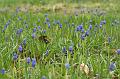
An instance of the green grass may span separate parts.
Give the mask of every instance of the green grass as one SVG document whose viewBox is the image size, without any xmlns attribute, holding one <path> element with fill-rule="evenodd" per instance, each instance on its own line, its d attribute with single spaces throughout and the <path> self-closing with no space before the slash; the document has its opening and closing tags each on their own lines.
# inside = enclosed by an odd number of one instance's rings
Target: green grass
<svg viewBox="0 0 120 79">
<path fill-rule="evenodd" d="M 33 2 L 32 0 L 24 2 L 26 0 L 23 0 L 16 2 L 16 0 L 4 0 L 6 1 L 1 0 L 1 7 L 15 4 L 15 6 L 12 6 L 11 12 L 4 12 L 0 14 L 0 48 L 0 70 L 5 69 L 5 73 L 4 75 L 0 73 L 0 79 L 41 79 L 42 76 L 46 76 L 47 79 L 93 79 L 97 73 L 99 75 L 99 79 L 109 79 L 113 78 L 109 71 L 109 66 L 111 62 L 115 62 L 116 63 L 116 67 L 114 71 L 114 75 L 115 73 L 120 79 L 120 61 L 119 54 L 117 54 L 115 50 L 120 49 L 120 26 L 119 5 L 117 9 L 116 8 L 118 4 L 114 5 L 114 7 L 108 7 L 106 6 L 110 4 L 109 3 L 105 4 L 101 1 L 100 4 L 101 8 L 99 8 L 97 14 L 94 14 L 94 12 L 86 13 L 82 13 L 78 10 L 78 16 L 75 16 L 74 12 L 75 10 L 69 12 L 65 15 L 63 10 L 57 11 L 59 12 L 45 11 L 39 12 L 35 12 L 31 10 L 28 10 L 28 12 L 20 12 L 16 13 L 14 10 L 16 7 L 25 3 L 29 4 L 33 3 L 36 6 L 40 6 L 40 5 L 44 6 L 41 2 L 41 4 L 37 3 L 38 0 L 37 0 Z M 89 67 L 90 71 L 89 75 L 87 75 L 82 71 L 80 70 L 80 66 L 83 62 L 84 63 Z M 38 40 L 38 37 L 43 35 L 45 35 L 50 39 L 50 43 L 46 44 L 43 42 Z M 33 69 L 31 61 L 30 64 L 27 64 L 26 59 L 27 57 L 34 58 L 36 58 L 37 63 Z M 90 24 L 93 24 L 92 25 L 92 29 L 90 31 L 88 36 L 83 40 L 81 39 L 81 35 L 85 34 L 85 33 L 88 29 Z M 25 38 L 26 40 L 26 46 L 22 45 L 23 47 L 23 53 L 20 53 L 18 49 L 20 44 L 22 44 L 22 43 Z M 85 32 L 83 33 L 79 31 L 76 32 L 76 27 L 83 23 L 83 27 Z M 47 23 L 50 23 L 50 28 L 48 28 L 48 24 L 45 24 L 46 21 L 46 17 L 44 16 L 46 12 L 48 13 L 49 22 Z M 22 27 L 23 31 L 20 36 L 16 34 L 17 30 L 19 29 Z M 68 8 L 74 7 L 74 5 L 79 5 L 75 3 L 72 7 L 72 4 L 70 0 L 70 4 L 66 4 L 66 2 L 62 2 L 67 6 L 69 6 Z M 18 59 L 15 61 L 13 61 L 13 56 L 14 52 L 18 54 Z M 33 40 L 32 36 L 34 27 L 35 29 L 36 27 L 37 31 L 35 32 L 36 36 Z M 6 30 L 3 31 L 4 28 L 9 19 L 11 21 L 10 22 Z M 105 20 L 107 24 L 103 24 L 102 28 L 99 27 L 101 21 L 102 21 Z M 93 11 L 96 6 L 96 4 L 94 3 L 95 6 L 89 5 L 91 6 L 87 6 L 88 9 L 93 9 Z M 62 51 L 63 47 L 66 47 L 67 53 L 67 57 L 66 57 L 64 52 Z M 69 50 L 69 46 L 73 46 L 73 50 L 74 54 L 72 54 Z M 66 62 L 70 64 L 70 68 L 67 70 L 65 67 Z M 59 24 L 53 24 L 57 21 L 60 21 L 60 24 L 62 24 L 62 28 L 59 27 Z M 47 0 L 43 1 L 50 5 L 53 4 L 51 0 L 47 2 Z M 103 11 L 107 11 L 105 15 L 101 15 L 99 14 Z M 85 1 L 81 1 L 86 5 L 92 2 L 87 2 L 85 3 L 86 0 Z M 108 38 L 111 37 L 111 41 L 112 42 L 108 43 Z M 48 49 L 49 51 L 48 55 L 44 55 Z M 41 26 L 40 30 L 39 31 L 37 26 Z M 57 4 L 57 0 L 56 1 L 52 1 Z M 113 1 L 113 4 L 117 2 L 117 1 Z M 21 20 L 18 19 L 18 17 L 21 17 Z M 46 33 L 43 33 L 44 30 L 46 30 Z M 98 27 L 96 27 L 96 22 L 98 25 Z M 76 68 L 74 65 L 77 63 Z M 38 19 L 40 19 L 40 22 L 38 22 Z M 26 28 L 26 25 L 28 25 L 28 28 Z M 91 20 L 93 21 L 90 23 L 90 19 Z M 96 0 L 91 0 L 94 2 Z M 74 23 L 74 26 L 71 25 Z M 109 8 L 108 10 L 105 8 Z M 26 20 L 26 24 L 24 23 Z M 21 3 L 18 5 L 16 4 Z"/>
</svg>

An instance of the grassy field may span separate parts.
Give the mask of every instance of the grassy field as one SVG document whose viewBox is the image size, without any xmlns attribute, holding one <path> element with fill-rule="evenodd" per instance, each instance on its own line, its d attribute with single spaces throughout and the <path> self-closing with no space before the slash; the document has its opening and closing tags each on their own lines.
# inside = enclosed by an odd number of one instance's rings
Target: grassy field
<svg viewBox="0 0 120 79">
<path fill-rule="evenodd" d="M 119 0 L 18 0 L 0 0 L 0 58 L 0 79 L 120 79 L 120 9 Z"/>
</svg>

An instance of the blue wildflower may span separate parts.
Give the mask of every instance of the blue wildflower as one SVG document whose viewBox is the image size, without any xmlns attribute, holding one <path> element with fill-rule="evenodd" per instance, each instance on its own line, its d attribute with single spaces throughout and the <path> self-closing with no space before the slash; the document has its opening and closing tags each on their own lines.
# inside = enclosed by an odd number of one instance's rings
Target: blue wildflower
<svg viewBox="0 0 120 79">
<path fill-rule="evenodd" d="M 89 27 L 90 31 L 92 29 L 92 25 L 90 25 Z"/>
<path fill-rule="evenodd" d="M 102 24 L 100 24 L 100 28 L 102 28 Z"/>
<path fill-rule="evenodd" d="M 49 22 L 49 18 L 46 18 L 46 22 Z"/>
<path fill-rule="evenodd" d="M 73 46 L 69 46 L 69 51 L 72 52 L 73 52 Z"/>
<path fill-rule="evenodd" d="M 48 23 L 48 28 L 50 28 L 50 23 Z"/>
<path fill-rule="evenodd" d="M 66 47 L 63 47 L 62 50 L 62 52 L 65 52 L 63 53 L 67 52 L 66 49 Z"/>
<path fill-rule="evenodd" d="M 42 76 L 42 78 L 40 79 L 47 79 L 46 76 Z"/>
<path fill-rule="evenodd" d="M 21 28 L 17 30 L 17 34 L 20 35 L 23 31 L 23 29 Z"/>
<path fill-rule="evenodd" d="M 38 30 L 42 29 L 40 28 L 42 27 L 38 26 Z"/>
<path fill-rule="evenodd" d="M 45 55 L 48 56 L 49 52 L 49 50 L 46 50 L 46 51 Z"/>
<path fill-rule="evenodd" d="M 23 50 L 22 45 L 19 45 L 19 49 L 18 47 L 19 52 L 22 52 Z"/>
<path fill-rule="evenodd" d="M 5 73 L 5 69 L 2 69 L 1 72 L 2 75 L 6 74 Z"/>
<path fill-rule="evenodd" d="M 36 28 L 35 29 L 34 27 L 33 32 L 36 32 Z"/>
<path fill-rule="evenodd" d="M 60 24 L 59 27 L 62 28 L 62 24 Z"/>
<path fill-rule="evenodd" d="M 89 31 L 88 29 L 85 33 L 85 36 L 89 36 Z"/>
<path fill-rule="evenodd" d="M 26 61 L 29 65 L 31 60 L 29 56 L 26 60 Z"/>
<path fill-rule="evenodd" d="M 32 67 L 35 67 L 36 63 L 36 59 L 34 57 L 32 60 Z"/>
<path fill-rule="evenodd" d="M 32 38 L 35 38 L 36 36 L 34 32 L 32 35 Z"/>
<path fill-rule="evenodd" d="M 101 21 L 104 23 L 102 24 L 106 24 L 106 20 Z"/>
<path fill-rule="evenodd" d="M 85 36 L 83 35 L 81 35 L 81 40 L 84 40 L 85 38 Z"/>
<path fill-rule="evenodd" d="M 15 52 L 13 55 L 13 60 L 17 60 L 18 56 Z"/>
<path fill-rule="evenodd" d="M 77 28 L 77 31 L 79 31 L 83 29 L 83 25 L 79 25 Z"/>
<path fill-rule="evenodd" d="M 69 69 L 70 68 L 70 64 L 68 63 L 65 64 L 66 69 Z"/>
<path fill-rule="evenodd" d="M 41 31 L 44 33 L 46 33 L 46 30 Z"/>
<path fill-rule="evenodd" d="M 109 71 L 114 71 L 116 67 L 116 66 L 115 62 L 112 62 L 109 66 Z"/>
<path fill-rule="evenodd" d="M 117 49 L 116 53 L 117 51 L 117 54 L 120 54 L 120 49 Z"/>
</svg>

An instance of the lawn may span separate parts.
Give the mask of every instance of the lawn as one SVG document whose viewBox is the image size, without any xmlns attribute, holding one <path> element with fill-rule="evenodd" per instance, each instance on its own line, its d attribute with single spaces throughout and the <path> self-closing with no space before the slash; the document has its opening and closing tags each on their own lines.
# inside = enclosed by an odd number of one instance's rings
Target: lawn
<svg viewBox="0 0 120 79">
<path fill-rule="evenodd" d="M 120 9 L 119 0 L 18 0 L 20 1 L 14 0 L 0 0 L 0 58 L 0 79 L 120 79 Z"/>
</svg>

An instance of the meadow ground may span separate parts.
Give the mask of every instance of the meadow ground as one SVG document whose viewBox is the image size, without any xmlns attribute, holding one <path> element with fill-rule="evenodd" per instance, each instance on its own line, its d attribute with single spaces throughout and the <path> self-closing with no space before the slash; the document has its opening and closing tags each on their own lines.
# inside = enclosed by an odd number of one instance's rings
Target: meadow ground
<svg viewBox="0 0 120 79">
<path fill-rule="evenodd" d="M 120 79 L 120 9 L 119 0 L 18 0 L 20 1 L 14 0 L 0 0 L 0 79 Z"/>
</svg>

